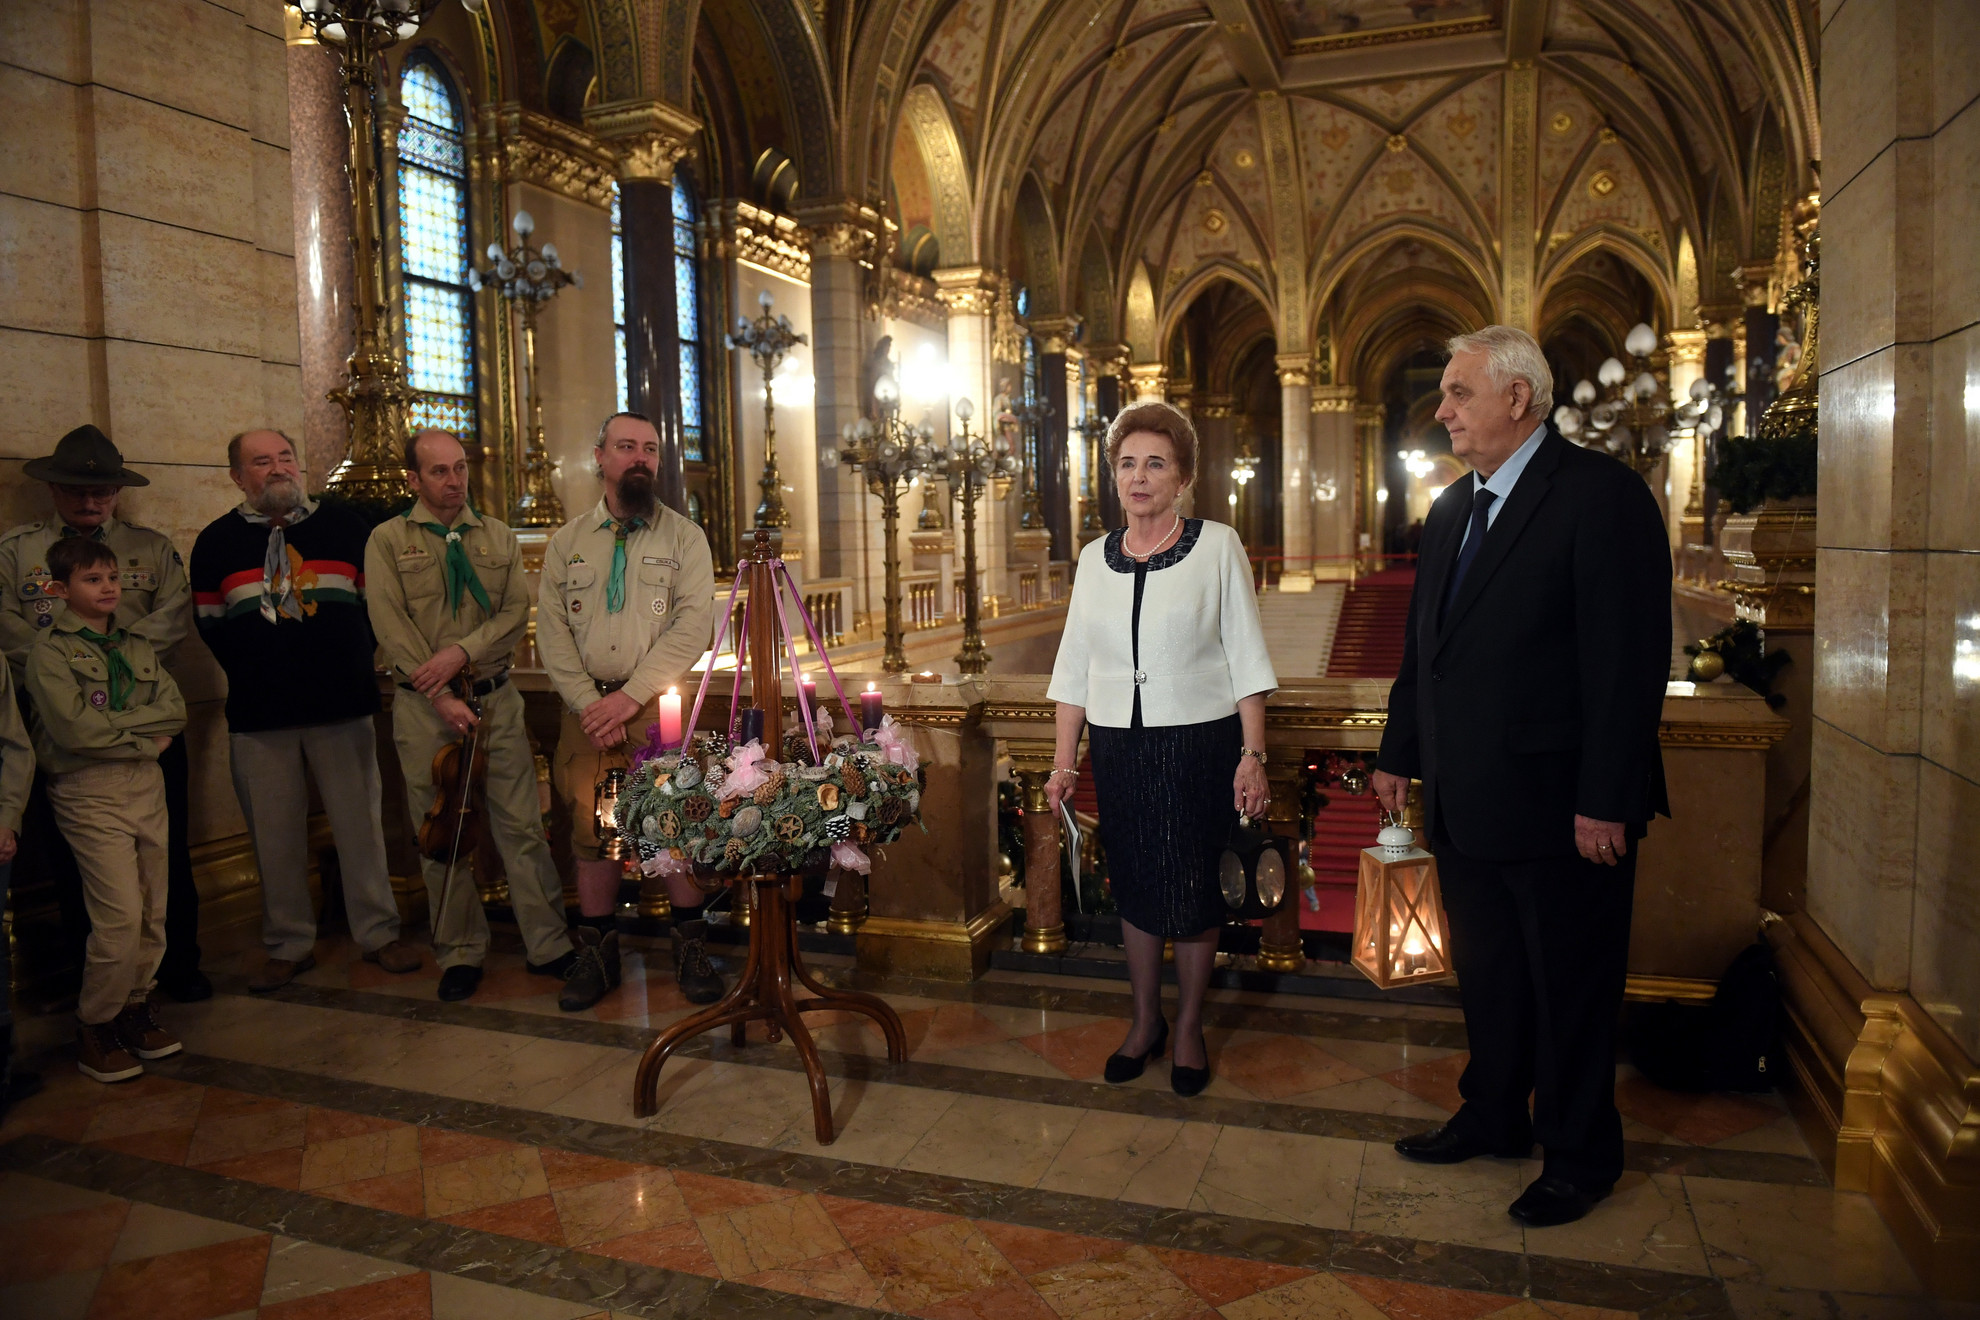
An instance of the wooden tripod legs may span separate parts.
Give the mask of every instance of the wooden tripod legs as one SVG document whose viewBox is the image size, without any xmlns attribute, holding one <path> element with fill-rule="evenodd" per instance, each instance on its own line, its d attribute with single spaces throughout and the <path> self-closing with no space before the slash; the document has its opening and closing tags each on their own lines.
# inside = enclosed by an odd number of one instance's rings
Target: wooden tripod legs
<svg viewBox="0 0 1980 1320">
<path fill-rule="evenodd" d="M 874 995 L 822 986 L 803 966 L 796 941 L 795 922 L 787 897 L 795 879 L 764 877 L 739 882 L 753 886 L 755 905 L 746 963 L 733 988 L 720 1002 L 665 1029 L 644 1051 L 635 1078 L 634 1113 L 641 1118 L 656 1113 L 658 1076 L 668 1057 L 687 1040 L 720 1026 L 730 1026 L 732 1044 L 743 1045 L 748 1021 L 765 1020 L 772 1043 L 788 1031 L 809 1080 L 817 1141 L 823 1146 L 835 1140 L 828 1084 L 814 1041 L 801 1016 L 808 1011 L 835 1010 L 864 1014 L 876 1020 L 885 1035 L 890 1062 L 904 1062 L 907 1053 L 904 1029 L 894 1009 Z M 813 997 L 797 1000 L 792 983 L 794 977 Z"/>
</svg>

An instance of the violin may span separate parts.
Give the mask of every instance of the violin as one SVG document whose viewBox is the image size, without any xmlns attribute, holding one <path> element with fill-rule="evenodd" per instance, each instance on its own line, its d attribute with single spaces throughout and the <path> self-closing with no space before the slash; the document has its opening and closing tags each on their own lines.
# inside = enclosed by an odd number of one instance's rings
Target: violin
<svg viewBox="0 0 1980 1320">
<path fill-rule="evenodd" d="M 485 800 L 488 755 L 479 745 L 480 724 L 438 750 L 431 764 L 433 799 L 418 829 L 418 847 L 422 857 L 450 866 L 473 853 Z M 466 666 L 448 685 L 479 719 L 483 714 L 479 700 L 474 696 L 472 666 Z"/>
</svg>

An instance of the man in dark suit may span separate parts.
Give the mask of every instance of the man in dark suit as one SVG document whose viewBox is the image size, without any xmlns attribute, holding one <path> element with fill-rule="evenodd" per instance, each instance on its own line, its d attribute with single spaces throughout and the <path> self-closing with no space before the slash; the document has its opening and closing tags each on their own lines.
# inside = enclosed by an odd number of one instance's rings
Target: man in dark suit
<svg viewBox="0 0 1980 1320">
<path fill-rule="evenodd" d="M 1374 786 L 1385 808 L 1400 812 L 1412 777 L 1422 779 L 1431 850 L 1436 854 L 1471 1052 L 1459 1085 L 1464 1105 L 1444 1127 L 1397 1141 L 1398 1153 L 1425 1163 L 1455 1163 L 1481 1155 L 1525 1157 L 1536 1139 L 1545 1147 L 1544 1172 L 1508 1209 L 1530 1227 L 1572 1222 L 1608 1193 L 1623 1168 L 1622 1123 L 1614 1102 L 1615 1031 L 1625 982 L 1636 851 L 1652 814 L 1668 814 L 1658 732 L 1671 643 L 1671 563 L 1660 510 L 1641 476 L 1611 457 L 1572 445 L 1547 423 L 1553 378 L 1535 340 L 1512 327 L 1496 326 L 1452 340 L 1437 417 L 1473 473 L 1449 485 L 1426 519 L 1401 671 L 1393 687 Z"/>
</svg>

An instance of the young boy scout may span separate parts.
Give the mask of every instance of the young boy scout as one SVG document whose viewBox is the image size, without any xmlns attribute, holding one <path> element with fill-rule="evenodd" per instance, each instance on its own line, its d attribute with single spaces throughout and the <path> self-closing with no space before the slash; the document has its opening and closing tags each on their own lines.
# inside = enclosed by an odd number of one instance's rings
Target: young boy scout
<svg viewBox="0 0 1980 1320">
<path fill-rule="evenodd" d="M 539 592 L 537 634 L 538 656 L 567 708 L 552 766 L 554 789 L 570 811 L 581 915 L 579 959 L 559 1003 L 567 1012 L 586 1008 L 619 982 L 618 948 L 613 916 L 622 864 L 598 857 L 593 788 L 609 766 L 628 764 L 629 741 L 643 742 L 664 688 L 680 684 L 711 643 L 714 613 L 712 556 L 705 534 L 695 524 L 655 499 L 660 444 L 653 423 L 638 414 L 620 413 L 605 420 L 594 451 L 605 492 L 601 501 L 554 533 L 546 549 Z M 699 894 L 689 879 L 673 877 L 669 886 L 675 909 L 675 962 L 679 986 L 690 1003 L 714 1002 L 724 988 L 706 957 Z"/>
<path fill-rule="evenodd" d="M 91 925 L 78 1010 L 80 1070 L 101 1083 L 127 1080 L 143 1072 L 140 1061 L 178 1053 L 182 1044 L 159 1024 L 150 998 L 163 949 L 167 880 L 167 812 L 158 756 L 187 722 L 182 696 L 148 640 L 114 624 L 121 588 L 117 556 L 108 545 L 86 538 L 68 538 L 48 550 L 49 590 L 66 605 L 30 652 L 26 669 L 37 759 L 49 775 L 48 794 L 58 823 L 76 854 Z"/>
<path fill-rule="evenodd" d="M 514 913 L 523 935 L 530 972 L 563 978 L 575 961 L 563 911 L 561 884 L 543 832 L 534 759 L 525 729 L 523 698 L 508 681 L 508 666 L 527 625 L 530 597 L 515 535 L 505 524 L 466 508 L 468 472 L 465 450 L 447 431 L 427 430 L 413 436 L 405 455 L 408 483 L 418 502 L 403 516 L 386 520 L 372 532 L 365 551 L 366 601 L 375 637 L 400 687 L 392 703 L 393 730 L 414 821 L 422 819 L 433 802 L 432 763 L 440 748 L 471 733 L 487 766 L 486 807 L 491 833 L 504 865 Z M 442 1000 L 465 1000 L 479 986 L 490 934 L 469 863 L 423 860 Z M 464 671 L 471 674 L 469 692 L 481 706 L 478 717 L 451 685 Z"/>
</svg>

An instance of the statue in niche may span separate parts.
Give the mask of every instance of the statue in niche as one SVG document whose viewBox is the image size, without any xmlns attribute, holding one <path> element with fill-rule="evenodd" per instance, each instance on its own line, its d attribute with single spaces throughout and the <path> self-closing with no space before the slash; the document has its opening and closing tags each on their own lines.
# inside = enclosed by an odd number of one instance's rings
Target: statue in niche
<svg viewBox="0 0 1980 1320">
<path fill-rule="evenodd" d="M 892 335 L 881 335 L 862 363 L 860 375 L 860 406 L 862 415 L 876 422 L 882 418 L 883 411 L 876 398 L 875 388 L 881 376 L 893 376 L 898 381 L 892 358 Z"/>
</svg>

